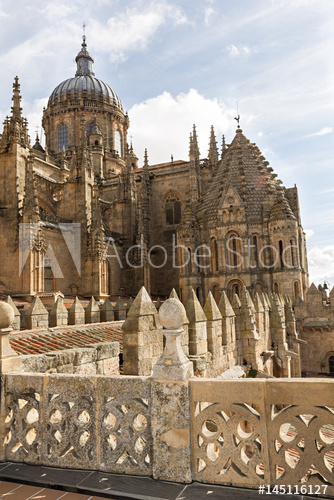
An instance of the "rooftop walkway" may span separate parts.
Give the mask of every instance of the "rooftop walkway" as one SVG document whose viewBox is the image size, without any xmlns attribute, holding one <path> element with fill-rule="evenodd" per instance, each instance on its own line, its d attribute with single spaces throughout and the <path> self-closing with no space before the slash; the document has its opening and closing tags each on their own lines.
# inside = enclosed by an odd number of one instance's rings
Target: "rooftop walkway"
<svg viewBox="0 0 334 500">
<path fill-rule="evenodd" d="M 250 489 L 195 483 L 187 485 L 176 483 L 152 480 L 152 478 L 135 476 L 112 474 L 80 470 L 62 469 L 7 462 L 2 462 L 0 466 L 0 499 L 29 500 L 98 500 L 105 498 L 116 500 L 122 500 L 126 499 L 139 500 L 253 500 L 261 498 L 257 489 Z M 279 495 L 280 498 L 290 498 L 296 500 L 320 498 L 319 496 L 287 495 Z"/>
</svg>

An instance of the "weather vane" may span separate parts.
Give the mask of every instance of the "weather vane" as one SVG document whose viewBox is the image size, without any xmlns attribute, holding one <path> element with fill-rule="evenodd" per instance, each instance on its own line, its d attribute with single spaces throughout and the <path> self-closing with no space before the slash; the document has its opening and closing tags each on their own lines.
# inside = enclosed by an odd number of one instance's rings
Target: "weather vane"
<svg viewBox="0 0 334 500">
<path fill-rule="evenodd" d="M 240 128 L 240 122 L 239 124 L 240 120 L 240 117 L 238 107 L 238 100 L 236 101 L 237 107 L 237 116 L 238 117 L 234 118 L 237 122 L 238 124 L 237 128 Z"/>
<path fill-rule="evenodd" d="M 86 35 L 85 32 L 86 26 L 84 22 L 83 23 L 83 27 L 82 25 L 83 31 L 83 41 L 85 44 L 86 39 Z"/>
</svg>

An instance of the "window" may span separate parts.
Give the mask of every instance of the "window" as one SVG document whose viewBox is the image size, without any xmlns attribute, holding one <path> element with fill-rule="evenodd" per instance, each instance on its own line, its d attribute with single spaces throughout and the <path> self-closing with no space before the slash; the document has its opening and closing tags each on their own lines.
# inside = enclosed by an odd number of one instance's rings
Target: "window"
<svg viewBox="0 0 334 500">
<path fill-rule="evenodd" d="M 297 281 L 295 282 L 294 283 L 294 299 L 296 299 L 300 293 L 300 285 L 298 281 Z"/>
<path fill-rule="evenodd" d="M 69 143 L 68 127 L 64 124 L 63 124 L 59 126 L 58 131 L 58 151 L 62 151 L 64 147 L 65 151 L 68 147 Z"/>
<path fill-rule="evenodd" d="M 254 265 L 257 269 L 258 265 L 258 239 L 257 235 L 254 235 L 253 238 L 253 243 L 252 241 L 253 246 L 252 251 L 253 249 L 253 257 Z"/>
<path fill-rule="evenodd" d="M 212 238 L 210 246 L 211 256 L 211 271 L 213 272 L 217 272 L 219 267 L 218 258 L 218 249 L 217 242 L 215 238 Z"/>
<path fill-rule="evenodd" d="M 236 235 L 233 234 L 228 237 L 226 244 L 227 257 L 226 262 L 227 260 L 227 266 L 228 270 L 234 269 L 235 270 L 240 269 L 242 265 L 242 261 L 241 246 L 240 242 L 243 240 Z"/>
<path fill-rule="evenodd" d="M 282 268 L 284 267 L 284 263 L 283 246 L 283 241 L 281 240 L 279 240 L 279 257 L 280 261 L 279 259 L 280 267 Z"/>
<path fill-rule="evenodd" d="M 334 356 L 330 356 L 329 359 L 329 372 L 330 374 L 334 374 Z"/>
<path fill-rule="evenodd" d="M 181 219 L 181 202 L 177 195 L 173 194 L 170 194 L 166 201 L 165 207 L 166 219 L 166 224 L 168 225 L 172 225 L 179 224 L 179 223 Z"/>
<path fill-rule="evenodd" d="M 122 141 L 120 132 L 117 130 L 115 133 L 115 151 L 119 154 L 117 155 L 122 156 Z"/>
<path fill-rule="evenodd" d="M 294 268 L 296 266 L 295 249 L 295 245 L 293 240 L 290 240 L 291 254 L 291 264 Z"/>
<path fill-rule="evenodd" d="M 279 294 L 279 286 L 277 282 L 275 282 L 274 285 L 274 292 L 275 294 Z"/>
<path fill-rule="evenodd" d="M 192 249 L 188 248 L 186 250 L 186 260 L 188 267 L 188 274 L 191 274 L 193 270 L 192 267 L 192 259 L 191 250 Z"/>
</svg>

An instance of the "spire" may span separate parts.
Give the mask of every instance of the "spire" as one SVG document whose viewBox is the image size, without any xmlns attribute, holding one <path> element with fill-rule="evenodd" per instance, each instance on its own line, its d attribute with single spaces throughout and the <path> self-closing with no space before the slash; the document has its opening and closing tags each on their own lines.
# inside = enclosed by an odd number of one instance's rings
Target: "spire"
<svg viewBox="0 0 334 500">
<path fill-rule="evenodd" d="M 90 75 L 95 76 L 92 67 L 94 60 L 90 54 L 87 49 L 85 30 L 85 26 L 84 24 L 84 29 L 82 47 L 75 60 L 77 64 L 77 70 L 75 76 Z"/>
<path fill-rule="evenodd" d="M 19 78 L 16 76 L 14 80 L 13 89 L 13 96 L 12 98 L 13 104 L 11 108 L 11 116 L 6 118 L 4 121 L 3 133 L 0 137 L 0 148 L 3 149 L 9 148 L 13 143 L 19 144 L 23 147 L 30 148 L 30 139 L 28 133 L 28 124 L 26 118 L 22 117 L 22 109 L 20 106 L 21 100 Z"/>
<path fill-rule="evenodd" d="M 218 151 L 216 139 L 213 126 L 212 124 L 211 128 L 208 157 L 209 161 L 209 165 L 211 172 L 211 176 L 215 172 L 217 167 L 218 161 Z"/>
<path fill-rule="evenodd" d="M 11 108 L 12 113 L 12 117 L 20 120 L 22 117 L 22 109 L 20 106 L 21 99 L 20 90 L 20 86 L 18 77 L 16 76 L 14 80 L 13 89 L 13 98 L 12 96 L 13 105 Z"/>
<path fill-rule="evenodd" d="M 144 229 L 144 237 L 146 242 L 149 243 L 149 232 L 150 210 L 150 205 L 151 185 L 149 169 L 148 160 L 148 155 L 146 147 L 145 149 L 143 170 L 142 185 L 142 200 L 141 204 L 142 208 L 142 213 Z"/>
<path fill-rule="evenodd" d="M 198 146 L 196 128 L 193 124 L 193 131 L 190 135 L 189 156 L 190 164 L 189 169 L 190 191 L 190 200 L 192 203 L 197 202 L 200 197 L 201 191 L 201 173 L 199 159 L 199 150 Z"/>
<path fill-rule="evenodd" d="M 222 138 L 221 156 L 221 160 L 223 156 L 223 155 L 227 148 L 225 141 L 225 135 L 223 135 Z"/>
</svg>

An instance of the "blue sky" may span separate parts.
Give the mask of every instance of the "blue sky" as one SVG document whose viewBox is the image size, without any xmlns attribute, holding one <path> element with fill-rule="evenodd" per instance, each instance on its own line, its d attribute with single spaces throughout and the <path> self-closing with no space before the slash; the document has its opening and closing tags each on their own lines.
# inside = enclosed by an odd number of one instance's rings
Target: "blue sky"
<svg viewBox="0 0 334 500">
<path fill-rule="evenodd" d="M 20 79 L 24 115 L 28 117 L 31 137 L 35 136 L 36 126 L 40 125 L 42 109 L 54 87 L 75 73 L 74 59 L 80 48 L 83 22 L 85 22 L 88 48 L 95 59 L 94 69 L 97 77 L 105 81 L 116 91 L 129 114 L 135 152 L 142 160 L 144 148 L 148 148 L 150 163 L 166 162 L 172 153 L 175 159 L 186 159 L 188 154 L 188 138 L 193 122 L 197 125 L 201 157 L 207 156 L 210 125 L 214 125 L 219 144 L 224 133 L 228 143 L 232 140 L 236 124 L 234 120 L 238 103 L 242 129 L 247 137 L 258 145 L 286 187 L 298 184 L 303 226 L 307 234 L 310 274 L 310 279 L 318 283 L 325 279 L 334 286 L 334 168 L 333 162 L 334 112 L 334 0 L 155 0 L 150 1 L 130 0 L 74 0 L 70 3 L 59 1 L 0 1 L 0 118 L 2 122 L 10 108 L 12 82 L 16 74 Z"/>
</svg>

